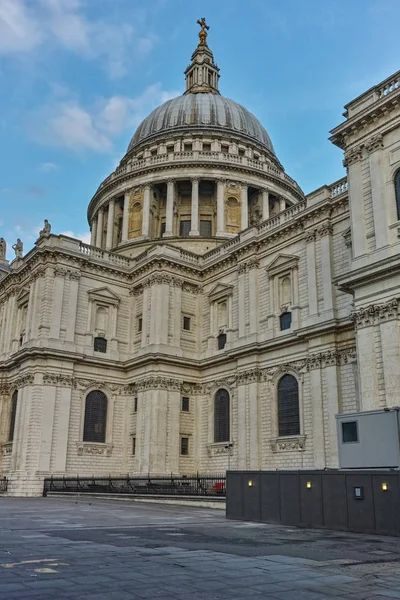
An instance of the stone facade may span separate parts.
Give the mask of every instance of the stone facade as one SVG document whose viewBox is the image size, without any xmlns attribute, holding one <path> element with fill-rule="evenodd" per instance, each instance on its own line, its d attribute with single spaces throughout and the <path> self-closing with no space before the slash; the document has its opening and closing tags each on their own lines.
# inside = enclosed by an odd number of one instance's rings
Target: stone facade
<svg viewBox="0 0 400 600">
<path fill-rule="evenodd" d="M 8 476 L 10 495 L 40 495 L 43 477 L 53 474 L 67 475 L 222 472 L 229 466 L 234 469 L 319 468 L 339 466 L 335 414 L 398 405 L 399 371 L 400 225 L 396 204 L 394 178 L 400 166 L 400 93 L 397 74 L 346 106 L 346 121 L 332 132 L 332 141 L 344 149 L 348 177 L 305 196 L 279 163 L 267 134 L 259 124 L 252 131 L 212 123 L 200 127 L 168 125 L 155 131 L 157 114 L 143 125 L 117 169 L 100 186 L 89 205 L 88 216 L 92 234 L 91 246 L 63 235 L 43 234 L 28 255 L 9 264 L 3 260 L 0 276 L 0 476 Z M 193 57 L 195 68 L 187 70 L 186 98 L 197 95 L 219 95 L 217 73 L 209 47 L 199 45 Z M 299 424 L 296 433 L 282 435 L 277 389 L 286 374 L 296 380 Z M 108 401 L 102 440 L 87 440 L 85 413 L 88 393 L 102 391 Z M 216 391 L 225 389 L 229 395 L 229 439 L 218 441 L 215 427 Z M 214 71 L 209 90 L 199 79 L 206 58 Z M 234 102 L 227 108 L 235 118 Z M 14 415 L 12 397 L 17 390 Z"/>
</svg>

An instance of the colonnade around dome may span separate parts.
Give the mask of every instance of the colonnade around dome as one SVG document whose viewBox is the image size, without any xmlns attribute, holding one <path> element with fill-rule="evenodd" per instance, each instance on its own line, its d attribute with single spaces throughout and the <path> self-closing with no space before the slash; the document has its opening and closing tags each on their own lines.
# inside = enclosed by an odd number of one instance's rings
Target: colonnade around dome
<svg viewBox="0 0 400 600">
<path fill-rule="evenodd" d="M 275 192 L 240 181 L 195 176 L 188 178 L 168 178 L 151 183 L 140 184 L 129 189 L 121 196 L 111 198 L 107 204 L 100 207 L 92 221 L 91 245 L 107 250 L 131 241 L 175 237 L 229 238 L 252 225 L 256 225 L 284 211 L 295 203 Z"/>
</svg>

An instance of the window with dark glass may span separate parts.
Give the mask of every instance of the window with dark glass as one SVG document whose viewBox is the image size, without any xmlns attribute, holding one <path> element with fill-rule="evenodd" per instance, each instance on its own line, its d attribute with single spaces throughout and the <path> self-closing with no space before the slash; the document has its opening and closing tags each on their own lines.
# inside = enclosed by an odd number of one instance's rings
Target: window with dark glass
<svg viewBox="0 0 400 600">
<path fill-rule="evenodd" d="M 134 399 L 134 412 L 136 413 L 138 409 L 138 399 L 137 395 Z"/>
<path fill-rule="evenodd" d="M 280 316 L 280 330 L 286 330 L 291 328 L 292 316 L 291 312 L 286 312 L 281 315 Z"/>
<path fill-rule="evenodd" d="M 166 223 L 164 220 L 162 223 L 161 221 L 161 226 L 160 237 L 162 237 L 166 230 Z"/>
<path fill-rule="evenodd" d="M 136 453 L 136 437 L 132 437 L 132 455 L 134 456 Z"/>
<path fill-rule="evenodd" d="M 137 320 L 137 330 L 139 334 L 142 331 L 143 323 L 142 317 L 138 317 Z"/>
<path fill-rule="evenodd" d="M 180 236 L 183 237 L 188 237 L 191 229 L 191 222 L 190 220 L 186 220 L 184 221 L 180 221 Z"/>
<path fill-rule="evenodd" d="M 208 220 L 200 220 L 200 236 L 207 237 L 211 237 L 212 235 L 212 222 Z"/>
<path fill-rule="evenodd" d="M 184 143 L 184 151 L 192 151 L 192 143 Z"/>
<path fill-rule="evenodd" d="M 102 391 L 96 390 L 91 392 L 86 396 L 83 440 L 83 441 L 105 443 L 107 411 L 107 397 Z"/>
<path fill-rule="evenodd" d="M 225 333 L 220 333 L 218 336 L 217 340 L 218 344 L 218 350 L 221 350 L 225 348 L 227 337 Z"/>
<path fill-rule="evenodd" d="M 225 153 L 229 153 L 229 146 L 227 145 L 221 145 L 221 152 Z"/>
<path fill-rule="evenodd" d="M 189 412 L 189 397 L 182 397 L 182 403 L 181 410 L 184 412 Z"/>
<path fill-rule="evenodd" d="M 300 433 L 299 395 L 298 388 L 298 382 L 294 376 L 287 374 L 280 379 L 278 385 L 278 428 L 279 436 L 299 435 Z"/>
<path fill-rule="evenodd" d="M 230 397 L 228 391 L 224 389 L 220 389 L 215 393 L 214 406 L 214 440 L 216 443 L 221 442 L 228 442 L 230 437 Z"/>
<path fill-rule="evenodd" d="M 400 220 L 400 170 L 398 170 L 395 176 L 395 190 L 396 196 L 397 216 L 398 220 Z"/>
<path fill-rule="evenodd" d="M 191 321 L 190 317 L 186 316 L 183 316 L 183 329 L 189 331 L 190 331 L 191 327 Z"/>
<path fill-rule="evenodd" d="M 9 431 L 8 442 L 12 442 L 14 438 L 15 425 L 16 419 L 17 404 L 18 396 L 18 391 L 14 391 L 14 392 L 11 399 L 11 409 L 10 420 Z"/>
<path fill-rule="evenodd" d="M 359 441 L 358 436 L 358 430 L 357 421 L 350 422 L 342 422 L 342 443 L 353 443 Z"/>
<path fill-rule="evenodd" d="M 156 156 L 157 154 L 157 149 L 152 149 L 151 152 L 151 156 Z"/>
<path fill-rule="evenodd" d="M 203 143 L 203 151 L 208 152 L 212 151 L 211 150 L 211 144 L 209 143 Z"/>
<path fill-rule="evenodd" d="M 94 351 L 99 352 L 106 353 L 107 351 L 107 340 L 104 338 L 100 337 L 96 337 L 95 339 L 94 337 Z"/>
<path fill-rule="evenodd" d="M 240 155 L 238 156 L 244 157 L 245 155 L 245 151 L 243 149 L 239 149 L 238 154 Z"/>
<path fill-rule="evenodd" d="M 187 437 L 182 437 L 181 440 L 181 455 L 184 456 L 185 456 L 189 455 L 189 438 Z"/>
</svg>

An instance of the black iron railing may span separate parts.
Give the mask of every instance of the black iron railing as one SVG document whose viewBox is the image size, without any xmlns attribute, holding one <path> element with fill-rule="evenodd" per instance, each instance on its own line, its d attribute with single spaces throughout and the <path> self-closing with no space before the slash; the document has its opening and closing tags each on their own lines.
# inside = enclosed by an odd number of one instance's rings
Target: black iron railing
<svg viewBox="0 0 400 600">
<path fill-rule="evenodd" d="M 196 474 L 198 475 L 177 476 L 173 475 L 167 476 L 162 475 L 106 477 L 52 477 L 44 479 L 44 486 L 43 495 L 46 496 L 48 492 L 67 492 L 121 494 L 150 495 L 202 496 L 215 497 L 226 497 L 226 475 L 206 475 Z"/>
<path fill-rule="evenodd" d="M 0 493 L 2 493 L 7 492 L 8 488 L 8 479 L 5 477 L 1 478 L 0 479 Z"/>
</svg>

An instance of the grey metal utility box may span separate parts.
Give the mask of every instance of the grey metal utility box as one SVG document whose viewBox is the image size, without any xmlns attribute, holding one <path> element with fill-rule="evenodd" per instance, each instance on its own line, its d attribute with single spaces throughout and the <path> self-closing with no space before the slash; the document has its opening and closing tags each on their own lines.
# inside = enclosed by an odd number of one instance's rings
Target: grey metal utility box
<svg viewBox="0 0 400 600">
<path fill-rule="evenodd" d="M 398 468 L 400 468 L 400 445 L 399 408 L 383 410 L 378 410 L 346 414 L 336 415 L 338 436 L 339 462 L 339 468 L 344 469 Z"/>
</svg>

